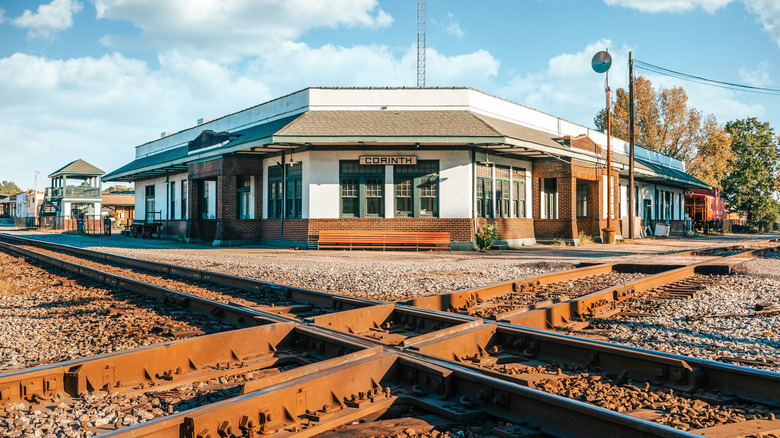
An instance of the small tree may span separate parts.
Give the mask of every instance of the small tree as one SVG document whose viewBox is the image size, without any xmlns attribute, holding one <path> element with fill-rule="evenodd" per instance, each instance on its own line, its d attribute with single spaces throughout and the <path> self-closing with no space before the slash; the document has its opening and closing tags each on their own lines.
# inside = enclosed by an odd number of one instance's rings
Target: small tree
<svg viewBox="0 0 780 438">
<path fill-rule="evenodd" d="M 5 195 L 12 195 L 17 194 L 23 192 L 14 182 L 10 181 L 5 181 L 5 180 L 0 183 L 0 194 Z"/>
<path fill-rule="evenodd" d="M 480 250 L 489 250 L 499 237 L 496 227 L 486 223 L 483 226 L 475 236 L 477 244 Z"/>
</svg>

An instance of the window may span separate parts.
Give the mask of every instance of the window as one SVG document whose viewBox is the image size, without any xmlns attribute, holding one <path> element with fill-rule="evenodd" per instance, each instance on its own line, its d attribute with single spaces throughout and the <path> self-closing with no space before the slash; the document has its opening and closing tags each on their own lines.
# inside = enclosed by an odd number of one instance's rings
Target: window
<svg viewBox="0 0 780 438">
<path fill-rule="evenodd" d="M 358 160 L 340 160 L 341 217 L 384 217 L 384 165 L 360 165 Z"/>
<path fill-rule="evenodd" d="M 251 176 L 237 176 L 236 192 L 237 191 L 236 197 L 238 205 L 237 206 L 237 214 L 239 219 L 251 219 L 250 205 L 251 199 Z"/>
<path fill-rule="evenodd" d="M 525 184 L 525 171 L 522 169 L 512 169 L 513 199 L 513 205 L 514 217 L 519 218 L 524 218 L 526 211 Z"/>
<path fill-rule="evenodd" d="M 639 199 L 640 193 L 639 188 L 637 185 L 634 190 L 635 190 L 635 194 L 634 199 L 635 203 L 634 204 L 634 214 L 635 216 L 639 216 Z"/>
<path fill-rule="evenodd" d="M 155 185 L 146 185 L 145 188 L 145 211 L 146 217 L 144 218 L 148 221 L 155 221 Z"/>
<path fill-rule="evenodd" d="M 510 217 L 510 171 L 508 167 L 495 166 L 495 175 L 496 179 L 495 183 L 496 195 L 495 194 L 496 202 L 496 217 L 502 217 L 506 218 Z"/>
<path fill-rule="evenodd" d="M 285 216 L 288 218 L 302 218 L 302 163 L 298 162 L 287 166 L 285 201 Z"/>
<path fill-rule="evenodd" d="M 417 165 L 399 165 L 394 167 L 395 195 L 395 217 L 438 217 L 438 186 L 439 182 L 438 173 L 439 162 L 435 160 L 418 160 Z"/>
<path fill-rule="evenodd" d="M 181 180 L 181 219 L 187 219 L 187 195 L 188 182 L 185 178 L 185 180 Z"/>
<path fill-rule="evenodd" d="M 672 193 L 667 191 L 664 191 L 664 219 L 671 219 L 671 210 L 672 204 L 671 199 Z"/>
<path fill-rule="evenodd" d="M 581 218 L 588 216 L 588 190 L 589 184 L 585 181 L 578 181 L 576 185 L 576 216 Z"/>
<path fill-rule="evenodd" d="M 216 181 L 210 181 L 203 180 L 200 184 L 201 192 L 200 215 L 201 219 L 215 219 L 217 211 L 212 211 L 212 209 L 216 209 L 216 204 L 215 199 L 212 199 L 212 195 L 216 195 L 217 184 Z M 213 189 L 214 193 L 211 193 Z"/>
<path fill-rule="evenodd" d="M 268 218 L 280 218 L 282 215 L 282 167 L 279 165 L 275 165 L 268 168 Z"/>
<path fill-rule="evenodd" d="M 175 217 L 175 199 L 176 201 L 175 192 L 175 181 L 170 181 L 169 185 L 170 189 L 170 197 L 169 195 L 170 206 L 168 214 L 168 218 L 170 219 L 174 219 Z"/>
<path fill-rule="evenodd" d="M 557 192 L 557 178 L 541 178 L 542 195 L 543 215 L 543 219 L 558 219 L 557 202 L 558 195 Z"/>
<path fill-rule="evenodd" d="M 484 218 L 493 218 L 493 191 L 492 168 L 490 165 L 478 164 L 476 169 L 477 181 L 477 189 L 476 193 L 477 201 L 477 216 Z"/>
</svg>

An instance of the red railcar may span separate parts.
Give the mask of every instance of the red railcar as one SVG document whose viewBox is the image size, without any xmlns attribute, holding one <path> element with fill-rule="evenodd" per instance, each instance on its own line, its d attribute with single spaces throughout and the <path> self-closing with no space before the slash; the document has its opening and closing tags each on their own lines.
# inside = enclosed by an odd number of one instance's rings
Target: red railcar
<svg viewBox="0 0 780 438">
<path fill-rule="evenodd" d="M 699 229 L 705 232 L 711 229 L 715 229 L 719 230 L 723 228 L 723 223 L 725 216 L 725 207 L 723 199 L 720 196 L 720 192 L 718 188 L 712 187 L 709 189 L 699 189 L 686 192 L 686 212 L 688 216 L 692 221 L 694 229 Z"/>
</svg>

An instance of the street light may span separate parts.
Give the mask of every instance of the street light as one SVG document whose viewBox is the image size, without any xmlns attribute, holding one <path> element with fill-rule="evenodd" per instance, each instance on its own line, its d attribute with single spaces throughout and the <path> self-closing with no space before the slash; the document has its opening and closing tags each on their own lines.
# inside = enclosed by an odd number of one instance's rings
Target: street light
<svg viewBox="0 0 780 438">
<path fill-rule="evenodd" d="M 606 51 L 600 51 L 593 56 L 591 64 L 594 71 L 598 73 L 606 73 L 605 89 L 606 93 L 606 105 L 607 127 L 606 131 L 607 139 L 607 197 L 606 201 L 608 205 L 607 218 L 607 224 L 606 228 L 602 229 L 602 243 L 615 243 L 615 230 L 612 225 L 613 206 L 612 197 L 613 193 L 612 180 L 612 165 L 611 142 L 611 113 L 610 90 L 608 82 L 608 71 L 611 66 L 612 60 L 611 55 Z"/>
</svg>

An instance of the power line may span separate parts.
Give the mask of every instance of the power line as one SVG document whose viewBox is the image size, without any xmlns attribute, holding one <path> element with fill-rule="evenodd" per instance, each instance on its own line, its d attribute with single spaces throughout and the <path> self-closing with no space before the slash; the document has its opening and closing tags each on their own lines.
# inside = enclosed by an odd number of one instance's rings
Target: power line
<svg viewBox="0 0 780 438">
<path fill-rule="evenodd" d="M 780 89 L 761 87 L 722 81 L 705 78 L 700 76 L 692 75 L 662 67 L 634 59 L 634 62 L 636 67 L 658 74 L 685 80 L 710 86 L 727 89 L 763 94 L 776 95 L 780 95 Z"/>
</svg>

